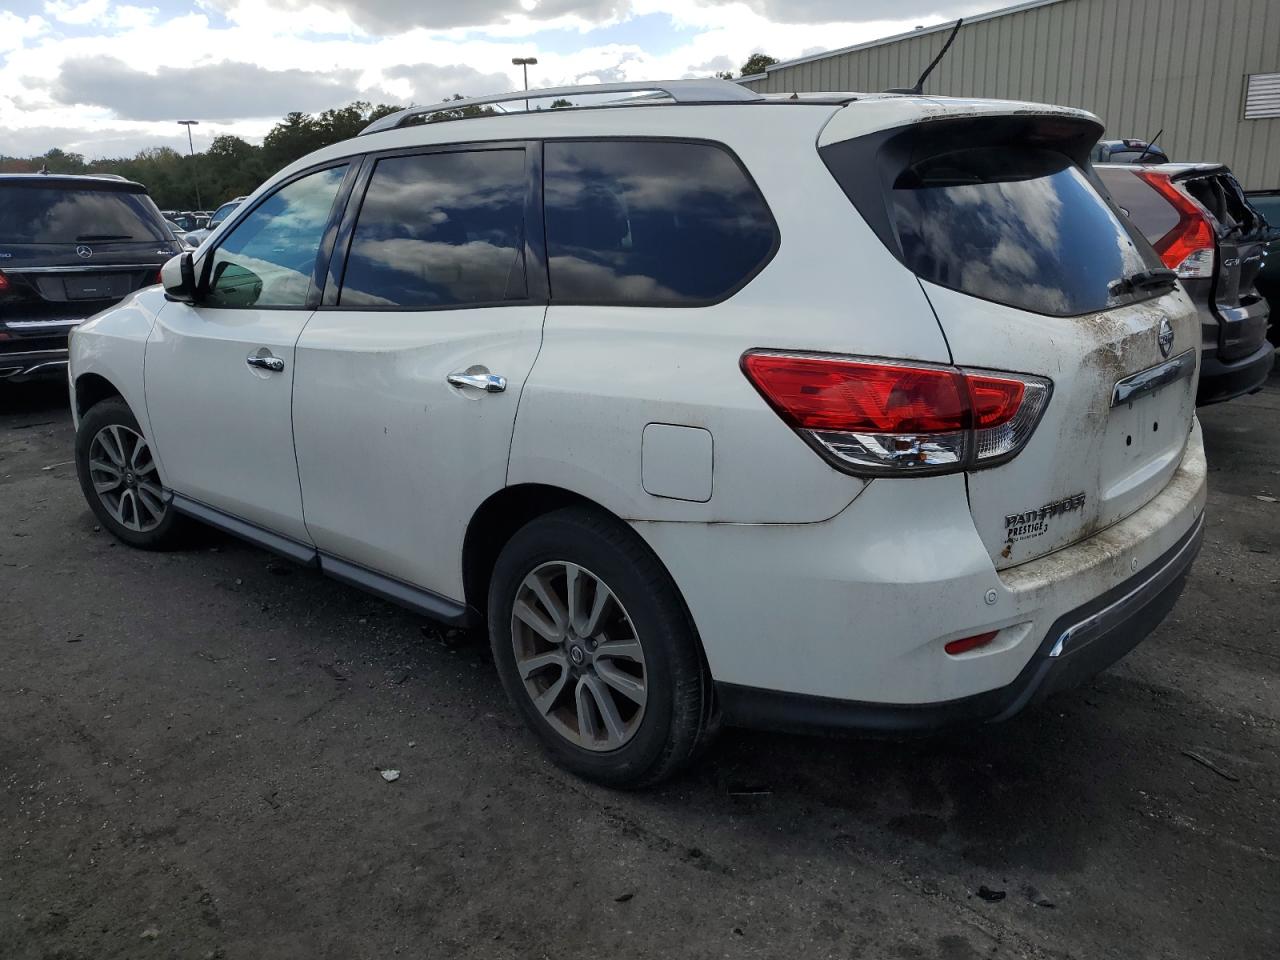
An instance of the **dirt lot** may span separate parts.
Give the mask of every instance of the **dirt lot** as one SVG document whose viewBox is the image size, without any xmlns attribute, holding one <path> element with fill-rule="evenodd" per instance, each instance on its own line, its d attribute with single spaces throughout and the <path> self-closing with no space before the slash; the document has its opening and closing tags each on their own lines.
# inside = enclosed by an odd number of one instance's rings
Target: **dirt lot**
<svg viewBox="0 0 1280 960">
<path fill-rule="evenodd" d="M 1202 412 L 1211 463 L 1210 530 L 1187 592 L 1162 629 L 1108 674 L 1005 725 L 907 743 L 809 739 L 730 731 L 694 773 L 656 792 L 623 795 L 585 785 L 553 769 L 512 716 L 478 639 L 446 635 L 405 612 L 209 531 L 179 554 L 132 552 L 98 530 L 74 480 L 65 394 L 53 387 L 0 392 L 0 958 L 290 958 L 845 957 L 965 960 L 982 957 L 1264 958 L 1280 945 L 1280 505 L 1256 497 L 1280 497 L 1280 378 L 1266 392 Z M 403 771 L 393 784 L 378 775 L 387 766 Z"/>
</svg>

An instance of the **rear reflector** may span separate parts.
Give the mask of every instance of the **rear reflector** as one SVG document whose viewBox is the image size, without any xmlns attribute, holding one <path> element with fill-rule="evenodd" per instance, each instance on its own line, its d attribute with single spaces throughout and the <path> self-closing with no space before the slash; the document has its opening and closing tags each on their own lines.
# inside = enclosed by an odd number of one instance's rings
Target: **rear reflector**
<svg viewBox="0 0 1280 960">
<path fill-rule="evenodd" d="M 961 370 L 953 367 L 825 355 L 792 354 L 770 351 L 750 351 L 741 358 L 744 373 L 779 416 L 837 468 L 853 474 L 897 476 L 941 473 L 994 465 L 1015 455 L 1029 438 L 1047 402 L 1051 386 L 1047 379 L 1016 374 Z"/>
<path fill-rule="evenodd" d="M 1136 174 L 1163 197 L 1178 212 L 1179 222 L 1167 233 L 1152 245 L 1166 267 L 1175 271 L 1181 279 L 1212 277 L 1214 268 L 1214 231 L 1203 208 L 1174 185 L 1168 175 L 1151 171 L 1141 171 Z"/>
<path fill-rule="evenodd" d="M 992 631 L 987 633 L 951 641 L 944 645 L 945 652 L 951 655 L 958 655 L 989 644 L 997 635 L 999 631 Z"/>
</svg>

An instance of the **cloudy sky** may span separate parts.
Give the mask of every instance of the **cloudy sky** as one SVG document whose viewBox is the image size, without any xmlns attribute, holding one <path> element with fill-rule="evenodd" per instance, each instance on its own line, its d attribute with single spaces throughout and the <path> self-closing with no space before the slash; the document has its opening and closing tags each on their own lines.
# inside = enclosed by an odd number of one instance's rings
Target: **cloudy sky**
<svg viewBox="0 0 1280 960">
<path fill-rule="evenodd" d="M 701 76 L 738 67 L 759 49 L 783 60 L 880 37 L 1004 4 L 961 0 L 159 0 L 155 5 L 109 0 L 4 0 L 0 5 L 0 154 L 28 156 L 56 146 L 92 157 L 130 155 L 144 146 L 186 146 L 178 119 L 199 119 L 196 147 L 225 131 L 256 141 L 287 111 L 318 111 L 359 98 L 390 103 L 434 102 L 454 93 L 472 95 L 518 88 L 522 81 L 511 57 L 536 55 L 541 62 L 530 70 L 530 86 Z"/>
</svg>

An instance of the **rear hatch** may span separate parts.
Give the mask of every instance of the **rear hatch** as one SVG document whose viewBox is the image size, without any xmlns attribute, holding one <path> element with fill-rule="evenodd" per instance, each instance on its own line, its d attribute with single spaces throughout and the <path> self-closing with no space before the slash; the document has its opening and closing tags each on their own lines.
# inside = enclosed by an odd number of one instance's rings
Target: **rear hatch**
<svg viewBox="0 0 1280 960">
<path fill-rule="evenodd" d="M 1163 489 L 1178 465 L 1193 421 L 1199 330 L 1194 306 L 1142 236 L 1132 232 L 1091 182 L 1087 156 L 1102 127 L 1087 113 L 1023 104 L 987 105 L 977 117 L 971 102 L 931 101 L 926 122 L 906 123 L 843 140 L 830 123 L 819 146 L 829 168 L 886 246 L 919 278 L 949 345 L 952 364 L 964 368 L 1047 377 L 1052 391 L 1041 420 L 1019 454 L 998 465 L 969 471 L 966 484 L 975 525 L 998 569 L 1025 562 L 1087 537 L 1135 512 Z"/>
<path fill-rule="evenodd" d="M 0 179 L 0 321 L 6 352 L 65 347 L 67 330 L 141 287 L 157 282 L 159 266 L 180 249 L 142 186 L 122 181 L 32 176 Z"/>
<path fill-rule="evenodd" d="M 1266 221 L 1248 203 L 1239 184 L 1227 168 L 1219 167 L 1207 174 L 1191 171 L 1171 178 L 1204 208 L 1214 229 L 1217 241 L 1217 261 L 1210 292 L 1214 314 L 1219 319 L 1218 356 L 1224 360 L 1238 359 L 1254 353 L 1266 340 L 1268 310 L 1254 286 L 1261 267 L 1268 234 Z"/>
</svg>

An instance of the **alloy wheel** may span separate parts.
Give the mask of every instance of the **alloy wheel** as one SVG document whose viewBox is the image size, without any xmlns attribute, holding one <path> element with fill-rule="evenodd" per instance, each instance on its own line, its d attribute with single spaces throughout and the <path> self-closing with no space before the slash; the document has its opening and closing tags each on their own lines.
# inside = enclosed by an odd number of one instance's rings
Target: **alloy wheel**
<svg viewBox="0 0 1280 960">
<path fill-rule="evenodd" d="M 111 424 L 98 431 L 90 443 L 88 458 L 89 476 L 96 495 L 113 518 L 128 530 L 141 533 L 155 529 L 163 521 L 167 507 L 155 462 L 146 439 L 133 429 L 119 424 Z"/>
<path fill-rule="evenodd" d="M 511 634 L 517 672 L 537 712 L 566 740 L 589 751 L 610 751 L 622 747 L 635 735 L 643 718 L 647 694 L 647 674 L 642 643 L 627 611 L 602 579 L 581 566 L 565 561 L 545 562 L 526 575 L 516 592 L 511 619 Z"/>
</svg>

